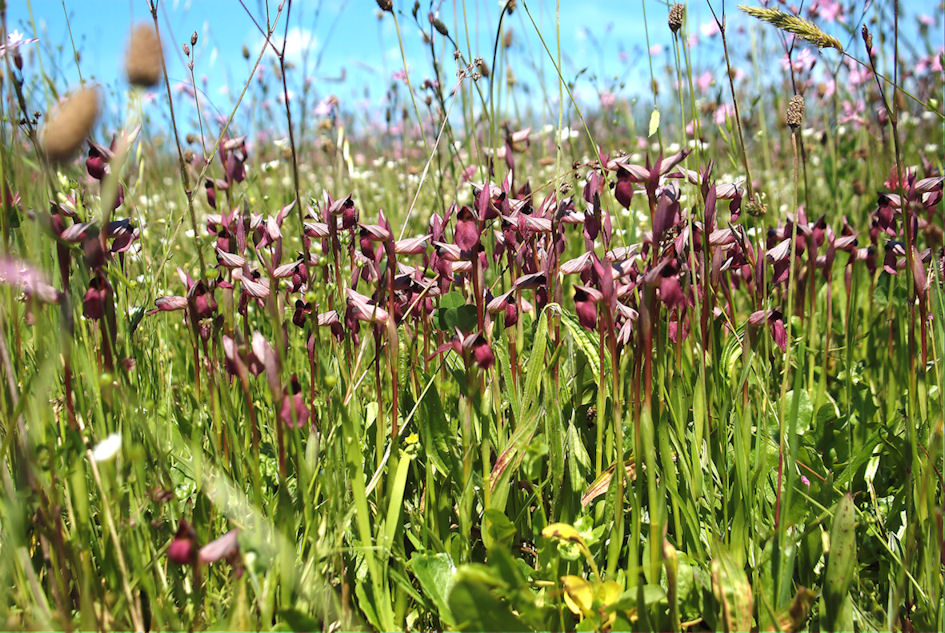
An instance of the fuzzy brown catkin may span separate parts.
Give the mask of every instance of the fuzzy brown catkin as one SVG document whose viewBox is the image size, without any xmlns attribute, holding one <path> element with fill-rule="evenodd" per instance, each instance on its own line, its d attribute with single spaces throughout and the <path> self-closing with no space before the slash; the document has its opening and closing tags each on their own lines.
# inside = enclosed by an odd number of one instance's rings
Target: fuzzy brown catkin
<svg viewBox="0 0 945 633">
<path fill-rule="evenodd" d="M 160 40 L 152 25 L 141 23 L 134 28 L 130 36 L 126 59 L 126 72 L 128 80 L 131 84 L 146 87 L 156 85 L 160 81 L 162 66 L 162 49 Z"/>
<path fill-rule="evenodd" d="M 59 163 L 67 161 L 74 156 L 91 131 L 99 112 L 99 96 L 97 87 L 86 86 L 77 90 L 70 95 L 52 111 L 48 115 L 40 135 L 40 142 L 44 155 L 52 162 Z"/>
</svg>

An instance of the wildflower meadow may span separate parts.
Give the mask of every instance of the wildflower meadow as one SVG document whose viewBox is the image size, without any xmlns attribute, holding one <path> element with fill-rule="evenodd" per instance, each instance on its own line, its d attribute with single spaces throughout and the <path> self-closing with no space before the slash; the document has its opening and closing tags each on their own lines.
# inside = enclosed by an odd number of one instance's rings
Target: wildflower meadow
<svg viewBox="0 0 945 633">
<path fill-rule="evenodd" d="M 79 29 L 87 3 L 0 0 L 0 630 L 600 631 L 945 631 L 945 441 L 945 289 L 943 4 L 939 2 L 820 0 L 723 2 L 493 0 L 213 1 L 214 20 L 240 21 L 249 37 L 186 22 L 181 1 L 133 0 L 133 20 L 88 36 Z M 377 32 L 384 65 L 365 52 Z M 321 55 L 354 59 L 338 70 Z"/>
</svg>

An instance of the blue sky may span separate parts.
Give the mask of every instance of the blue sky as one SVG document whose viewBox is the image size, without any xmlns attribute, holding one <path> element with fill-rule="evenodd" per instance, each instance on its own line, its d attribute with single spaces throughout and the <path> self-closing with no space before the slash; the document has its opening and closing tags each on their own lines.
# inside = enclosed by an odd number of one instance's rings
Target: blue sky
<svg viewBox="0 0 945 633">
<path fill-rule="evenodd" d="M 287 51 L 298 69 L 290 74 L 290 87 L 300 91 L 304 65 L 315 100 L 334 94 L 344 106 L 379 106 L 395 72 L 403 68 L 396 32 L 390 15 L 378 20 L 375 0 L 297 0 L 293 3 Z M 81 53 L 80 69 L 86 80 L 91 77 L 120 93 L 123 56 L 130 24 L 150 18 L 145 0 L 66 0 L 64 4 L 58 0 L 21 0 L 8 4 L 7 28 L 32 36 L 31 8 L 48 74 L 55 64 L 61 73 L 54 77 L 59 88 L 78 83 L 78 71 L 70 60 L 71 50 L 66 14 L 76 47 Z M 566 78 L 578 77 L 576 93 L 583 106 L 595 107 L 603 90 L 623 95 L 647 94 L 649 75 L 642 3 L 638 0 L 561 1 L 560 25 Z M 162 0 L 158 8 L 171 85 L 190 80 L 181 46 L 195 30 L 198 34 L 195 73 L 209 107 L 228 113 L 252 66 L 240 54 L 247 45 L 254 59 L 264 40 L 239 0 Z M 451 31 L 456 31 L 454 9 L 459 12 L 460 46 L 467 46 L 461 15 L 465 5 L 472 55 L 490 59 L 501 2 L 492 0 L 442 0 L 431 5 Z M 505 21 L 514 30 L 513 67 L 520 81 L 533 87 L 526 105 L 541 109 L 545 100 L 538 90 L 540 72 L 545 74 L 545 85 L 551 86 L 551 68 L 527 14 L 521 7 Z M 415 85 L 431 75 L 427 50 L 409 13 L 413 0 L 393 0 L 401 13 L 399 19 L 408 65 Z M 689 29 L 701 41 L 694 49 L 694 62 L 704 70 L 719 72 L 721 60 L 714 37 L 699 29 L 711 20 L 705 2 L 689 3 Z M 663 52 L 654 59 L 660 64 L 668 63 L 670 35 L 666 25 L 667 3 L 645 0 L 651 45 L 663 45 Z M 533 0 L 527 3 L 549 46 L 554 49 L 554 0 Z M 938 2 L 902 1 L 908 15 L 929 11 L 938 20 L 936 28 L 941 29 L 941 9 Z M 242 0 L 259 23 L 266 24 L 266 0 Z M 746 22 L 736 9 L 736 2 L 726 2 L 731 29 Z M 452 79 L 455 70 L 449 51 L 442 51 L 447 78 Z M 432 2 L 424 0 L 420 12 L 423 21 Z M 269 0 L 269 13 L 275 16 L 277 0 Z M 839 29 L 824 25 L 827 31 L 839 34 Z"/>
</svg>

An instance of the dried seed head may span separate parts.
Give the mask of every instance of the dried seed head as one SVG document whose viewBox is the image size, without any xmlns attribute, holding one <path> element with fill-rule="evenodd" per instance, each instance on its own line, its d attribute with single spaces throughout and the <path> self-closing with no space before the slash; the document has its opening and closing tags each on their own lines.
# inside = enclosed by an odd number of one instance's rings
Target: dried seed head
<svg viewBox="0 0 945 633">
<path fill-rule="evenodd" d="M 196 46 L 196 44 L 198 40 L 198 35 L 196 31 L 194 31 L 192 35 L 190 40 L 191 46 Z"/>
<path fill-rule="evenodd" d="M 386 12 L 392 12 L 393 4 L 392 0 L 376 0 L 378 6 L 381 11 Z"/>
<path fill-rule="evenodd" d="M 670 9 L 668 19 L 668 26 L 674 34 L 677 33 L 682 26 L 685 12 L 685 5 L 676 2 Z"/>
<path fill-rule="evenodd" d="M 440 35 L 445 36 L 449 35 L 448 29 L 444 23 L 437 17 L 430 13 L 428 16 L 429 21 Z"/>
<path fill-rule="evenodd" d="M 513 42 L 513 30 L 510 28 L 504 32 L 502 39 L 503 47 L 507 49 L 510 48 Z"/>
<path fill-rule="evenodd" d="M 895 97 L 896 105 L 899 111 L 905 110 L 907 105 L 903 91 L 897 89 L 895 92 Z"/>
<path fill-rule="evenodd" d="M 132 30 L 126 56 L 126 72 L 129 82 L 137 86 L 148 87 L 157 84 L 161 76 L 162 60 L 162 51 L 160 39 L 152 26 L 142 22 Z"/>
<path fill-rule="evenodd" d="M 72 158 L 90 133 L 99 112 L 99 96 L 97 87 L 86 86 L 79 89 L 70 95 L 48 115 L 40 137 L 42 149 L 49 161 L 60 163 Z"/>
<path fill-rule="evenodd" d="M 242 55 L 244 59 L 249 59 L 250 55 L 250 51 L 246 45 L 242 45 Z"/>
<path fill-rule="evenodd" d="M 755 199 L 751 199 L 745 205 L 745 211 L 751 216 L 757 218 L 764 217 L 767 212 L 767 208 L 765 204 Z"/>
<path fill-rule="evenodd" d="M 805 103 L 804 98 L 800 95 L 794 95 L 789 101 L 786 110 L 786 123 L 792 128 L 797 128 L 803 121 L 805 110 Z"/>
<path fill-rule="evenodd" d="M 474 62 L 478 68 L 479 71 L 482 77 L 489 77 L 490 71 L 489 67 L 483 58 L 477 57 Z"/>
<path fill-rule="evenodd" d="M 862 37 L 867 50 L 868 55 L 871 57 L 873 56 L 873 39 L 872 34 L 869 30 L 866 24 L 863 24 L 861 32 Z"/>
</svg>

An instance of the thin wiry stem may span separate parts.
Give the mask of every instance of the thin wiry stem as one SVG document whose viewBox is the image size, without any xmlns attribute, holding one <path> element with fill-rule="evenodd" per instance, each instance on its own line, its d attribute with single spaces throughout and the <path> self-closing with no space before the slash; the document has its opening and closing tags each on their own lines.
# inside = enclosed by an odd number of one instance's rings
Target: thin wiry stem
<svg viewBox="0 0 945 633">
<path fill-rule="evenodd" d="M 172 94 L 167 72 L 166 63 L 163 55 L 161 55 L 161 67 L 167 94 L 170 115 L 175 142 L 178 155 L 180 176 L 186 198 L 191 227 L 194 233 L 194 240 L 196 247 L 201 279 L 206 279 L 206 266 L 204 260 L 199 238 L 200 233 L 197 224 L 193 201 L 193 193 L 186 164 L 184 158 L 175 117 Z M 150 10 L 158 39 L 160 40 L 160 32 L 157 14 L 158 0 L 150 0 Z"/>
</svg>

